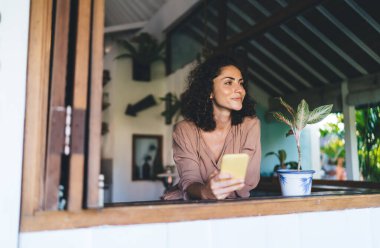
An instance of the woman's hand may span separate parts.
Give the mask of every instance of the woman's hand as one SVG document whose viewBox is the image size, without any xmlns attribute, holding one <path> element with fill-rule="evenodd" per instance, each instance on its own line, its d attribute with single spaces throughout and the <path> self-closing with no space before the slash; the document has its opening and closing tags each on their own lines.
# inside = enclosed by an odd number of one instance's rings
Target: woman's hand
<svg viewBox="0 0 380 248">
<path fill-rule="evenodd" d="M 207 182 L 204 186 L 201 191 L 202 197 L 200 198 L 205 199 L 224 199 L 233 192 L 240 189 L 244 186 L 244 181 L 245 180 L 241 179 L 232 178 L 230 174 L 226 173 L 221 173 L 217 171 L 214 171 L 209 177 Z"/>
</svg>

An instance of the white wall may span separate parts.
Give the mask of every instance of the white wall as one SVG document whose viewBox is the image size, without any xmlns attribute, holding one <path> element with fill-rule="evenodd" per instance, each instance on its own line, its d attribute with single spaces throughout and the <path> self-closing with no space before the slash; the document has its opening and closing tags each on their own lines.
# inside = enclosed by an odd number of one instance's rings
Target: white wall
<svg viewBox="0 0 380 248">
<path fill-rule="evenodd" d="M 110 132 L 103 136 L 102 157 L 113 159 L 113 193 L 112 202 L 118 202 L 135 201 L 158 200 L 164 190 L 162 182 L 144 181 L 132 181 L 132 134 L 142 134 L 163 135 L 163 161 L 164 165 L 173 164 L 171 148 L 171 139 L 172 125 L 165 125 L 165 119 L 161 114 L 164 110 L 164 103 L 157 98 L 164 96 L 167 92 L 178 93 L 183 89 L 185 73 L 180 70 L 169 77 L 166 78 L 164 64 L 161 62 L 157 62 L 152 65 L 151 78 L 151 82 L 138 82 L 132 80 L 132 63 L 130 59 L 113 60 L 116 56 L 124 52 L 123 49 L 119 48 L 115 43 L 110 42 L 112 49 L 105 57 L 105 69 L 109 69 L 112 80 L 105 86 L 104 91 L 109 93 L 111 105 L 107 110 L 103 111 L 103 120 L 109 123 Z M 157 99 L 158 105 L 138 113 L 137 117 L 126 116 L 124 113 L 128 103 L 134 104 L 151 93 Z"/>
<path fill-rule="evenodd" d="M 371 208 L 367 209 L 355 209 L 339 211 L 304 213 L 296 214 L 253 217 L 185 222 L 106 227 L 108 226 L 72 230 L 24 233 L 20 235 L 20 248 L 52 248 L 72 248 L 109 247 L 116 248 L 127 247 L 188 248 L 198 247 L 217 248 L 245 247 L 270 248 L 301 248 L 306 247 L 310 248 L 333 247 L 355 248 L 359 247 L 368 248 L 380 248 L 380 236 L 377 231 L 380 218 L 380 208 Z"/>
<path fill-rule="evenodd" d="M 113 202 L 139 201 L 150 200 L 158 200 L 164 189 L 161 182 L 145 181 L 132 181 L 132 134 L 141 134 L 164 135 L 165 129 L 164 118 L 159 115 L 163 110 L 164 104 L 160 102 L 155 106 L 138 113 L 136 117 L 127 116 L 124 114 L 127 104 L 134 104 L 149 94 L 153 94 L 157 99 L 165 94 L 164 67 L 163 63 L 156 63 L 152 68 L 152 79 L 149 83 L 132 81 L 132 64 L 130 59 L 113 60 L 116 55 L 121 54 L 124 50 L 119 50 L 117 46 L 113 46 L 113 53 L 107 54 L 107 57 L 112 57 L 112 66 L 111 77 L 112 79 L 108 85 L 111 105 L 105 112 L 109 111 L 109 120 L 108 118 L 110 132 L 104 136 L 110 136 L 112 141 L 111 148 L 104 147 L 106 152 L 109 152 L 113 161 L 113 194 L 112 198 Z"/>
<path fill-rule="evenodd" d="M 0 178 L 0 247 L 17 247 L 18 239 L 21 187 L 22 159 L 24 120 L 26 73 L 27 47 L 29 16 L 29 0 L 13 0 L 11 1 L 0 1 L 0 11 L 1 15 L 0 30 L 0 165 L 1 169 Z"/>
</svg>

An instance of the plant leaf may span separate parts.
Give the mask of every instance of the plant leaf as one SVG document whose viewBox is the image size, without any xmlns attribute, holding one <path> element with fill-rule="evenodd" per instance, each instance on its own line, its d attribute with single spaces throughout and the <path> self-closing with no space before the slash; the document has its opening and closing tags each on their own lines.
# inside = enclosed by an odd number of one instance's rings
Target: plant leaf
<svg viewBox="0 0 380 248">
<path fill-rule="evenodd" d="M 126 53 L 124 54 L 119 55 L 113 59 L 116 59 L 114 60 L 124 58 L 128 58 L 133 57 L 129 54 Z"/>
<path fill-rule="evenodd" d="M 132 56 L 135 56 L 137 52 L 136 49 L 129 41 L 125 40 L 121 40 L 120 43 L 123 47 L 124 48 L 128 51 L 129 51 Z"/>
<path fill-rule="evenodd" d="M 279 112 L 274 112 L 273 114 L 274 118 L 290 126 L 291 128 L 292 126 L 292 122 L 286 117 L 281 113 Z"/>
<path fill-rule="evenodd" d="M 329 105 L 324 105 L 316 108 L 311 112 L 310 112 L 307 124 L 314 124 L 319 122 L 329 115 L 331 112 L 333 105 L 331 104 Z"/>
<path fill-rule="evenodd" d="M 288 166 L 289 164 L 290 169 L 297 169 L 298 165 L 298 162 L 292 161 L 288 162 L 287 162 L 284 164 Z"/>
<path fill-rule="evenodd" d="M 298 130 L 302 130 L 306 125 L 308 121 L 309 115 L 309 108 L 307 103 L 303 98 L 298 106 L 296 117 L 296 123 L 295 123 Z"/>
<path fill-rule="evenodd" d="M 292 116 L 294 119 L 294 115 L 295 113 L 293 108 L 280 97 L 278 98 L 281 104 L 282 105 L 283 105 Z"/>
<path fill-rule="evenodd" d="M 269 152 L 265 154 L 265 157 L 272 155 L 276 155 L 275 152 Z"/>
<path fill-rule="evenodd" d="M 286 159 L 287 155 L 285 150 L 282 149 L 278 151 L 280 163 L 281 165 Z"/>
</svg>

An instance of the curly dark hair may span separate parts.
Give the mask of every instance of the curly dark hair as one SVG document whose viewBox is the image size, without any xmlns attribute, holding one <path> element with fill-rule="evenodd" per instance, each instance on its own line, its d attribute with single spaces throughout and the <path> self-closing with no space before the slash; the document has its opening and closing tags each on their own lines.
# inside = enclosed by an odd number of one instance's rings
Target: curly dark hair
<svg viewBox="0 0 380 248">
<path fill-rule="evenodd" d="M 189 74 L 188 79 L 188 86 L 185 92 L 181 96 L 181 112 L 185 119 L 193 122 L 200 128 L 205 131 L 212 131 L 217 127 L 213 115 L 213 105 L 210 99 L 210 95 L 213 89 L 213 79 L 221 73 L 221 68 L 227 66 L 232 65 L 239 69 L 242 74 L 244 79 L 246 79 L 244 71 L 242 67 L 237 60 L 230 56 L 224 55 L 216 55 L 206 60 L 202 63 L 198 64 Z M 232 125 L 237 125 L 242 123 L 244 117 L 249 116 L 256 116 L 255 104 L 248 94 L 247 84 L 246 80 L 243 86 L 246 91 L 246 95 L 243 101 L 243 105 L 241 111 L 232 111 L 231 122 Z"/>
</svg>

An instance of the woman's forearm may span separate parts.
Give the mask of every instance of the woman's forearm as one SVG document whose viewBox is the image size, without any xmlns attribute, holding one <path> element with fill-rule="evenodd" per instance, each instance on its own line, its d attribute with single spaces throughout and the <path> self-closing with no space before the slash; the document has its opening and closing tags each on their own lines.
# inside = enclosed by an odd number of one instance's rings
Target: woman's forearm
<svg viewBox="0 0 380 248">
<path fill-rule="evenodd" d="M 204 184 L 198 183 L 193 183 L 186 189 L 188 196 L 192 199 L 215 199 L 215 197 L 212 193 L 212 192 L 207 190 L 207 189 Z"/>
</svg>

